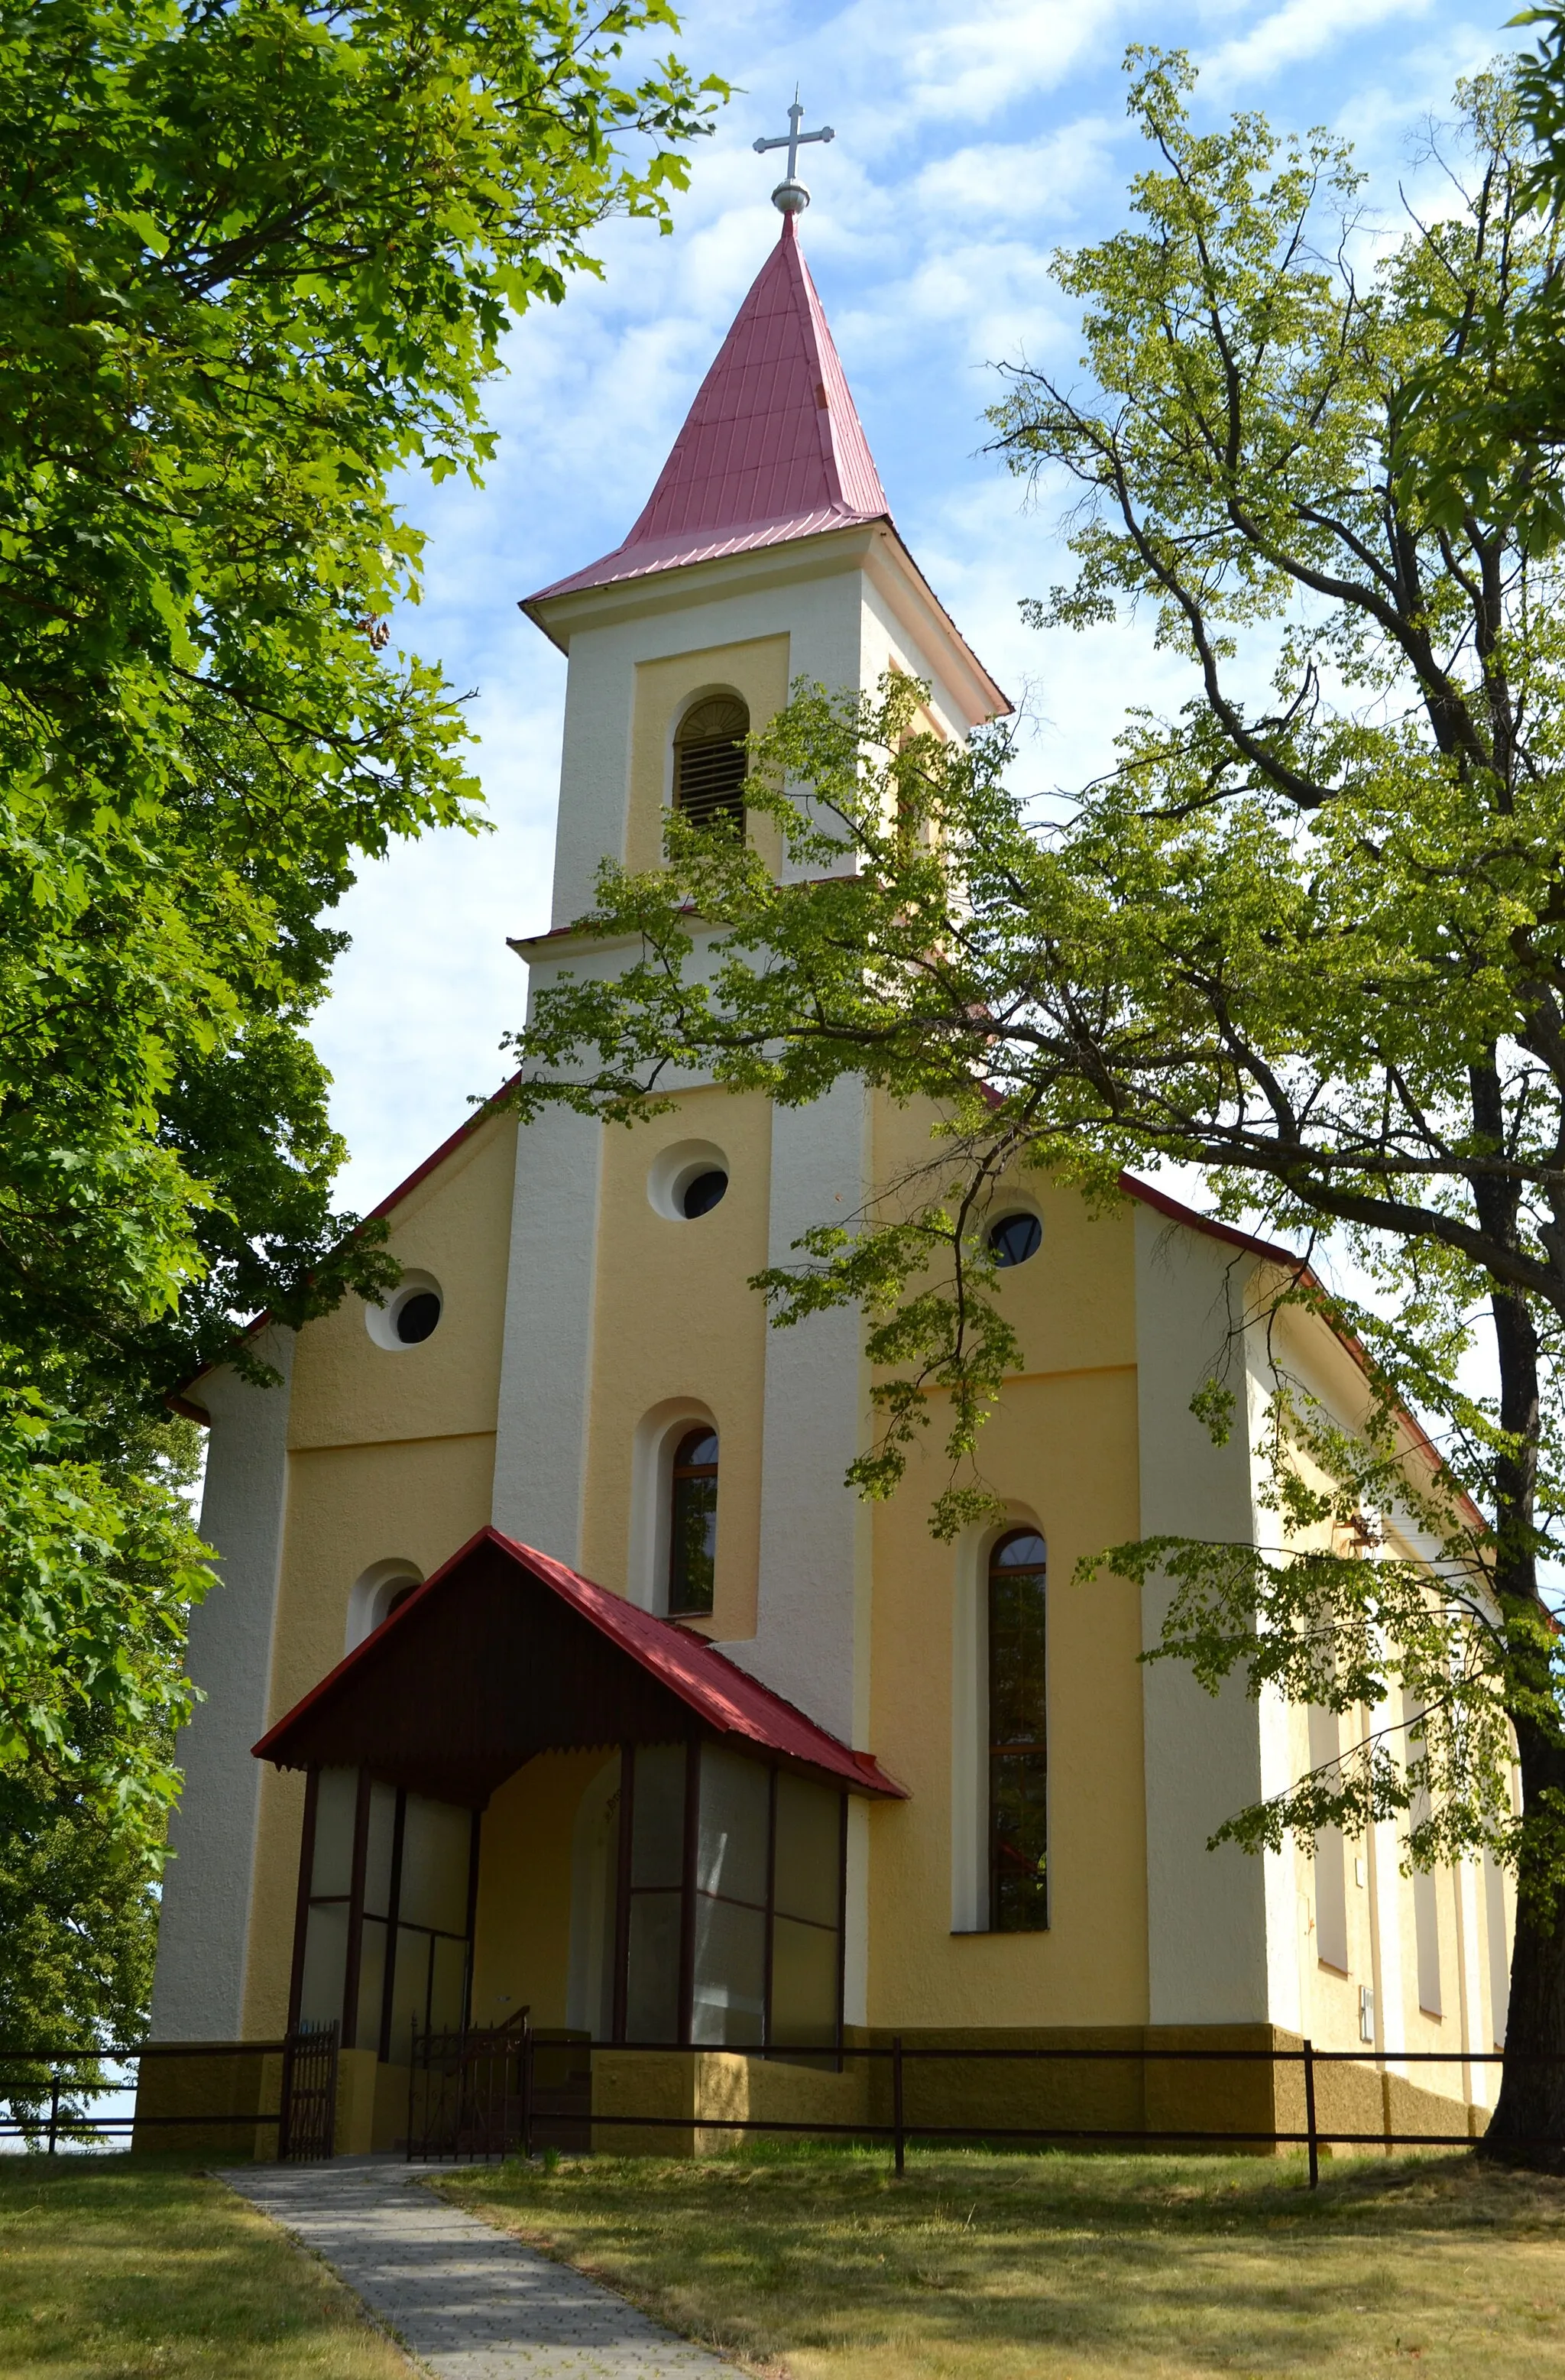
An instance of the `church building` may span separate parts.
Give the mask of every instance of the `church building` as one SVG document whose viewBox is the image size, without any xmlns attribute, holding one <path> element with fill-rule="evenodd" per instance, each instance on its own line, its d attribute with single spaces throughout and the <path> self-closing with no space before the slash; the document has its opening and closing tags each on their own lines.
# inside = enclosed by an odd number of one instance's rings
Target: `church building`
<svg viewBox="0 0 1565 2380">
<path fill-rule="evenodd" d="M 261 1319 L 253 1342 L 281 1383 L 261 1389 L 218 1365 L 183 1390 L 211 1432 L 202 1524 L 221 1576 L 192 1622 L 190 1669 L 202 1697 L 183 1737 L 157 1967 L 152 2038 L 217 2046 L 276 2038 L 301 2022 L 340 2026 L 337 2147 L 391 2147 L 405 2136 L 412 2045 L 424 2034 L 517 2020 L 576 2048 L 600 2147 L 637 2144 L 614 2110 L 687 2121 L 639 2144 L 711 2144 L 719 2113 L 789 2122 L 874 2120 L 885 2082 L 855 2046 L 1100 2046 L 1127 2052 L 1122 2065 L 915 2069 L 911 2119 L 1156 2127 L 1227 2107 L 1285 2130 L 1298 2069 L 1157 2068 L 1140 2055 L 1162 2045 L 1353 2050 L 1354 2125 L 1463 2130 L 1491 2094 L 1484 2067 L 1406 2068 L 1413 2049 L 1486 2053 L 1503 2039 L 1509 1925 L 1504 1879 L 1481 1864 L 1404 1876 L 1392 1828 L 1260 1858 L 1207 1845 L 1223 1819 L 1348 1745 L 1350 1722 L 1196 1687 L 1180 1665 L 1139 1659 L 1159 1633 L 1159 1591 L 1074 1576 L 1083 1556 L 1157 1532 L 1262 1541 L 1268 1345 L 1246 1323 L 1288 1257 L 1131 1180 L 1108 1215 L 1032 1172 L 1004 1183 L 985 1221 L 1025 1366 L 1006 1387 L 981 1448 L 1004 1518 L 948 1546 L 930 1536 L 940 1428 L 889 1502 L 866 1503 L 843 1481 L 873 1429 L 860 1319 L 839 1312 L 773 1330 L 749 1280 L 820 1221 L 852 1217 L 927 1150 L 933 1116 L 844 1082 L 803 1111 L 693 1081 L 669 1113 L 627 1132 L 559 1110 L 523 1126 L 502 1101 L 468 1120 L 381 1205 L 402 1280 L 384 1307 L 350 1301 L 294 1334 Z M 743 821 L 744 745 L 803 679 L 870 691 L 891 668 L 928 683 L 933 725 L 955 739 L 1009 707 L 899 535 L 800 245 L 801 185 L 786 182 L 782 223 L 635 526 L 617 549 L 525 600 L 527 619 L 569 658 L 551 930 L 516 946 L 535 989 L 626 955 L 576 934 L 603 857 L 656 868 L 670 808 Z M 1292 1370 L 1349 1424 L 1365 1404 L 1353 1350 L 1296 1310 L 1279 1324 Z M 1236 1331 L 1248 1384 L 1230 1441 L 1215 1447 L 1189 1402 Z M 1387 1541 L 1422 1550 L 1395 1512 Z M 1410 1421 L 1408 1463 L 1431 1459 Z"/>
</svg>

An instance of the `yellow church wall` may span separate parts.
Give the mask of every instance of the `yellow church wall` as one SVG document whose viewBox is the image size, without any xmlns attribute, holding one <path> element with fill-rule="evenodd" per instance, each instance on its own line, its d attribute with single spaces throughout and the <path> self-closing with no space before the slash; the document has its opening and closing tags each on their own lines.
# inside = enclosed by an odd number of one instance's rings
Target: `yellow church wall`
<svg viewBox="0 0 1565 2380">
<path fill-rule="evenodd" d="M 746 1283 L 767 1260 L 771 1109 L 762 1096 L 704 1089 L 685 1094 L 674 1111 L 634 1130 L 605 1134 L 600 1192 L 598 1264 L 582 1567 L 587 1574 L 619 1592 L 634 1591 L 652 1560 L 649 1461 L 637 1488 L 637 1431 L 646 1437 L 649 1417 L 683 1401 L 710 1412 L 720 1435 L 722 1464 L 714 1614 L 703 1632 L 721 1639 L 746 1638 L 756 1632 L 766 1321 L 762 1300 Z M 719 1206 L 695 1220 L 671 1220 L 655 1210 L 648 1181 L 661 1151 L 688 1140 L 708 1142 L 722 1151 L 729 1163 L 729 1189 Z"/>
<path fill-rule="evenodd" d="M 471 2008 L 475 2025 L 503 2024 L 521 2008 L 530 2008 L 534 2026 L 559 2028 L 567 2023 L 575 1821 L 584 1789 L 603 1768 L 606 1753 L 601 1750 L 543 1754 L 531 1760 L 495 1792 L 482 1817 Z"/>
<path fill-rule="evenodd" d="M 1147 2020 L 1145 1811 L 1141 1741 L 1139 1596 L 1118 1581 L 1073 1585 L 1076 1559 L 1136 1532 L 1135 1378 L 1130 1369 L 1013 1382 L 985 1432 L 982 1470 L 1015 1524 L 1037 1522 L 1049 1551 L 1048 1665 L 1050 1924 L 1044 1934 L 952 1934 L 955 1597 L 959 1561 L 971 1562 L 976 1592 L 989 1533 L 954 1549 L 929 1537 L 927 1513 L 947 1469 L 933 1448 L 914 1462 L 897 1499 L 876 1513 L 872 1745 L 913 1799 L 871 1815 L 869 2010 L 876 2025 L 1138 2024 Z M 973 1742 L 966 1753 L 982 1769 L 982 1746 Z"/>
<path fill-rule="evenodd" d="M 289 1444 L 296 1449 L 493 1431 L 496 1417 L 517 1127 L 514 1116 L 503 1113 L 480 1123 L 392 1212 L 388 1250 L 405 1269 L 429 1272 L 438 1281 L 443 1298 L 441 1323 L 430 1339 L 413 1347 L 382 1348 L 370 1336 L 363 1302 L 352 1297 L 299 1333 L 291 1390 Z"/>
<path fill-rule="evenodd" d="M 661 860 L 674 727 L 694 697 L 722 690 L 736 692 L 748 707 L 753 732 L 760 730 L 787 701 L 790 644 L 788 635 L 773 635 L 639 662 L 636 667 L 625 859 L 631 869 L 654 869 Z M 751 830 L 758 847 L 774 863 L 779 837 L 772 820 L 756 820 Z"/>
<path fill-rule="evenodd" d="M 354 1581 L 373 1562 L 401 1557 L 427 1574 L 488 1522 L 492 1499 L 493 1431 L 399 1443 L 297 1451 L 289 1458 L 288 1511 L 274 1640 L 269 1724 L 304 1696 L 344 1656 L 349 1595 Z M 247 2024 L 252 2033 L 273 2029 L 285 2019 L 303 1799 L 303 1777 L 268 1767 L 263 1771 L 247 1981 Z"/>
<path fill-rule="evenodd" d="M 928 1509 L 950 1475 L 940 1444 L 946 1407 L 939 1402 L 896 1496 L 875 1509 L 871 1745 L 913 1798 L 871 1813 L 869 2011 L 874 2025 L 1000 2026 L 1144 2024 L 1148 2014 L 1139 1592 L 1118 1579 L 1074 1585 L 1077 1559 L 1138 1533 L 1138 1472 L 1134 1271 L 1129 1212 L 1093 1217 L 1077 1194 L 1026 1173 L 998 1190 L 990 1214 L 1030 1206 L 1043 1224 L 1039 1253 L 1001 1277 L 999 1298 L 1022 1343 L 1024 1373 L 1008 1385 L 979 1441 L 978 1470 L 1015 1523 L 1035 1522 L 1049 1546 L 1049 1930 L 1036 1935 L 953 1934 L 953 1767 L 958 1732 L 957 1612 L 977 1596 L 993 1528 L 951 1548 L 930 1536 Z M 928 1153 L 927 1111 L 882 1105 L 876 1117 L 876 1178 L 889 1185 Z M 964 1757 L 981 1763 L 982 1747 L 963 1743 Z"/>
<path fill-rule="evenodd" d="M 268 1723 L 285 1713 L 344 1657 L 351 1588 L 372 1564 L 398 1559 L 427 1575 L 489 1520 L 516 1133 L 511 1117 L 485 1121 L 393 1210 L 388 1247 L 404 1268 L 431 1273 L 443 1295 L 440 1326 L 425 1343 L 391 1353 L 370 1339 L 361 1302 L 354 1298 L 298 1333 L 291 1395 L 286 1518 L 273 1633 Z M 262 1775 L 246 1976 L 246 2030 L 266 2034 L 285 2021 L 294 1929 L 303 1778 L 267 1768 Z"/>
</svg>

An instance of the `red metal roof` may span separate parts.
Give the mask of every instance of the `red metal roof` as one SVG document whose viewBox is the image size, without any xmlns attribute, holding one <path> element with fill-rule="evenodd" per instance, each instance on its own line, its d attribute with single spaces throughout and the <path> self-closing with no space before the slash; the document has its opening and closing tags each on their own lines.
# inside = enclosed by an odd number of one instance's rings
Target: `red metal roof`
<svg viewBox="0 0 1565 2380">
<path fill-rule="evenodd" d="M 644 1610 L 534 1549 L 488 1526 L 478 1533 L 253 1745 L 254 1755 L 284 1766 L 360 1765 L 441 1791 L 456 1799 L 481 1800 L 536 1751 L 626 1740 L 657 1740 L 687 1722 L 670 1702 L 714 1731 L 863 1794 L 904 1798 L 906 1792 L 868 1754 L 845 1745 L 688 1630 Z"/>
<path fill-rule="evenodd" d="M 756 279 L 704 381 L 643 513 L 620 548 L 527 599 L 527 603 L 835 528 L 890 517 L 889 506 L 790 214 L 777 244 Z"/>
</svg>

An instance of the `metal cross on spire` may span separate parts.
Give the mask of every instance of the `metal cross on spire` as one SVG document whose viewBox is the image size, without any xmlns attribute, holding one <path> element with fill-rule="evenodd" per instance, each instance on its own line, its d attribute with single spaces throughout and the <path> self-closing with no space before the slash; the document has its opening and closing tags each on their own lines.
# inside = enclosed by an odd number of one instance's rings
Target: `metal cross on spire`
<svg viewBox="0 0 1565 2380">
<path fill-rule="evenodd" d="M 789 107 L 790 129 L 788 135 L 757 139 L 752 145 L 757 154 L 778 149 L 787 149 L 787 176 L 771 193 L 772 202 L 784 215 L 798 214 L 810 203 L 810 192 L 797 177 L 797 152 L 801 146 L 815 142 L 831 142 L 836 135 L 830 125 L 807 133 L 799 129 L 805 112 L 799 101 L 796 86 L 795 103 Z"/>
</svg>

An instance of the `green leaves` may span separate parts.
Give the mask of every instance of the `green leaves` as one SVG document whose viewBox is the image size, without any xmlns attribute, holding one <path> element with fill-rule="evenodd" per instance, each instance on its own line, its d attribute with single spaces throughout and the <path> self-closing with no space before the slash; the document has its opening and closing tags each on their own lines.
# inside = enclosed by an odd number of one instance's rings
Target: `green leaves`
<svg viewBox="0 0 1565 2380">
<path fill-rule="evenodd" d="M 479 473 L 492 447 L 480 400 L 506 327 L 533 302 L 559 302 L 607 215 L 630 210 L 665 222 L 685 152 L 724 94 L 673 60 L 627 74 L 626 41 L 675 21 L 664 0 L 628 0 L 598 16 L 577 0 L 0 0 L 0 1774 L 115 1828 L 152 1860 L 181 1710 L 183 1615 L 209 1580 L 168 1459 L 163 1399 L 263 1306 L 291 1324 L 393 1277 L 378 1232 L 334 1210 L 330 1187 L 342 1158 L 307 1026 L 343 941 L 329 920 L 360 858 L 429 828 L 479 825 L 462 710 L 438 667 L 386 647 L 386 616 L 419 595 L 422 543 L 392 500 L 397 470 Z"/>
</svg>

